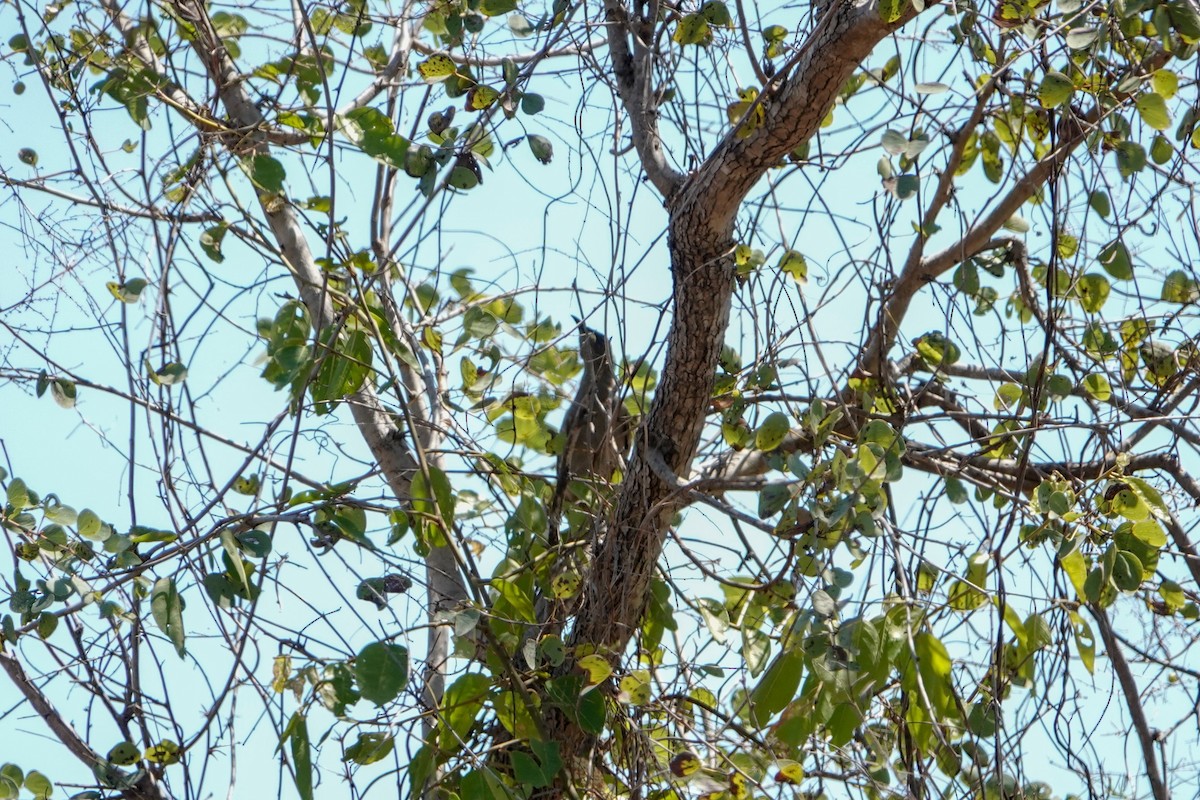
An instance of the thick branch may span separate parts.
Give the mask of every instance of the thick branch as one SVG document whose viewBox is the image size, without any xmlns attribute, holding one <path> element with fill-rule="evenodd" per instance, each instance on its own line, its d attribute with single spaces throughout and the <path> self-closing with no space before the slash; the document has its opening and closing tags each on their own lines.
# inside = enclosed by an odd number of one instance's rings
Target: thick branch
<svg viewBox="0 0 1200 800">
<path fill-rule="evenodd" d="M 859 6 L 845 3 L 831 10 L 763 98 L 765 123 L 746 139 L 729 134 L 702 166 L 674 193 L 669 181 L 658 187 L 667 195 L 674 294 L 674 313 L 666 361 L 651 409 L 637 437 L 634 456 L 616 504 L 615 516 L 594 560 L 574 634 L 574 642 L 593 644 L 617 653 L 623 650 L 637 627 L 670 514 L 685 501 L 651 464 L 660 459 L 672 475 L 689 475 L 713 389 L 715 369 L 727 326 L 734 283 L 732 259 L 734 219 L 744 198 L 769 168 L 814 134 L 843 84 L 880 41 L 903 23 L 885 24 L 872 3 Z M 609 40 L 615 64 L 631 66 L 619 36 Z M 626 11 L 609 3 L 611 27 L 624 30 Z M 626 107 L 632 119 L 647 107 L 634 105 Z"/>
</svg>

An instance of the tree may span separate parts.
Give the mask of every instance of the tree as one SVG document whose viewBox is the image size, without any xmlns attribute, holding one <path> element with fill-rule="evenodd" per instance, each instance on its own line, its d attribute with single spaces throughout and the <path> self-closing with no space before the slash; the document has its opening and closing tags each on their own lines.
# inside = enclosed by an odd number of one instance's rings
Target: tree
<svg viewBox="0 0 1200 800">
<path fill-rule="evenodd" d="M 1197 391 L 1196 167 L 1200 12 L 1193 0 L 928 5 L 923 2 L 518 4 L 515 0 L 417 3 L 16 3 L 5 5 L 14 130 L 3 157 L 4 217 L 15 266 L 3 299 L 6 456 L 3 525 L 13 553 L 0 659 L 12 696 L 39 719 L 5 718 L 4 741 L 35 727 L 38 738 L 0 769 L 0 796 L 201 797 L 237 786 L 304 797 L 400 791 L 414 797 L 709 796 L 949 797 L 1184 796 L 1196 788 L 1193 642 L 1200 586 Z M 609 337 L 633 444 L 611 476 L 555 472 L 568 431 L 558 431 L 581 368 L 570 311 Z M 563 501 L 561 529 L 546 522 L 556 496 Z"/>
</svg>

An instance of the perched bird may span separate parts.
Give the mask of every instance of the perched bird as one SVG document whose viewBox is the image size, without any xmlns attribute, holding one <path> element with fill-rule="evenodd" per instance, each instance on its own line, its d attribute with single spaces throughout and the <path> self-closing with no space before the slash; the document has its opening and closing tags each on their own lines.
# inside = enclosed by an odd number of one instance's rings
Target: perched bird
<svg viewBox="0 0 1200 800">
<path fill-rule="evenodd" d="M 571 481 L 590 480 L 605 483 L 610 482 L 615 471 L 624 466 L 624 454 L 627 450 L 629 433 L 628 419 L 621 402 L 608 338 L 593 329 L 580 327 L 580 356 L 583 362 L 583 374 L 575 397 L 564 418 L 562 427 L 563 445 L 558 461 L 556 486 L 548 516 L 550 543 L 556 544 L 563 503 L 569 492 Z"/>
</svg>

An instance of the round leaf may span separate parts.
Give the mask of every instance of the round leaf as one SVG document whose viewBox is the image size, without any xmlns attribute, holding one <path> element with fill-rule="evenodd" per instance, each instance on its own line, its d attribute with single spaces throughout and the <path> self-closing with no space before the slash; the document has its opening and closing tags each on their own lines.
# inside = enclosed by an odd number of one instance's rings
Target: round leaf
<svg viewBox="0 0 1200 800">
<path fill-rule="evenodd" d="M 394 700 L 407 683 L 408 673 L 408 652 L 405 647 L 387 642 L 375 642 L 363 648 L 354 660 L 354 672 L 362 697 L 380 706 Z"/>
</svg>

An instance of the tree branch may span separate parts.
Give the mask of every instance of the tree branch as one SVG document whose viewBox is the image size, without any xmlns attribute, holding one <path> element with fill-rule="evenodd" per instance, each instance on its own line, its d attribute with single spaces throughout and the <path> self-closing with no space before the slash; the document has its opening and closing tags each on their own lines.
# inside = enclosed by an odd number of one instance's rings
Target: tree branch
<svg viewBox="0 0 1200 800">
<path fill-rule="evenodd" d="M 638 148 L 651 179 L 666 197 L 670 218 L 670 245 L 674 291 L 674 313 L 664 368 L 649 412 L 636 437 L 635 452 L 615 505 L 613 518 L 595 556 L 572 640 L 597 646 L 615 655 L 622 651 L 638 626 L 670 516 L 685 501 L 651 464 L 660 458 L 673 475 L 689 475 L 711 397 L 717 360 L 725 335 L 734 285 L 732 260 L 734 220 L 744 198 L 767 170 L 814 134 L 844 83 L 879 42 L 914 14 L 891 24 L 882 22 L 874 5 L 844 3 L 827 13 L 790 63 L 761 97 L 767 122 L 744 139 L 729 133 L 695 174 L 680 186 L 660 166 L 647 115 L 647 107 L 635 91 L 646 87 L 646 76 L 635 72 L 625 40 L 613 34 L 610 44 L 621 92 L 642 145 Z M 610 31 L 628 31 L 627 10 L 607 0 Z"/>
<path fill-rule="evenodd" d="M 191 42 L 214 83 L 220 98 L 235 125 L 246 132 L 245 148 L 260 155 L 270 152 L 264 132 L 264 118 L 247 91 L 230 56 L 216 32 L 204 6 L 195 0 L 174 0 L 175 10 L 196 26 L 198 36 Z M 421 452 L 414 452 L 369 382 L 346 399 L 361 434 L 397 500 L 406 507 L 411 501 L 413 477 L 428 468 Z M 468 599 L 468 590 L 460 569 L 459 559 L 452 545 L 431 548 L 426 560 L 428 601 L 431 623 L 426 661 L 429 670 L 425 683 L 425 701 L 432 709 L 440 701 L 451 648 L 451 629 L 438 617 Z M 287 267 L 318 331 L 336 322 L 325 278 L 316 264 L 293 205 L 283 197 L 260 194 L 260 204 Z M 421 404 L 408 404 L 410 434 L 415 444 L 434 449 L 440 434 L 429 421 L 414 414 Z M 406 391 L 419 394 L 423 376 L 414 371 L 405 373 Z"/>
<path fill-rule="evenodd" d="M 1130 713 L 1131 721 L 1141 747 L 1148 780 L 1155 800 L 1170 800 L 1170 791 L 1160 771 L 1156 749 L 1156 732 L 1152 732 L 1147 722 L 1135 679 L 1115 637 L 1105 610 L 1093 604 L 1089 604 L 1088 609 L 1096 620 L 1110 660 Z"/>
<path fill-rule="evenodd" d="M 14 654 L 0 648 L 0 666 L 33 709 L 68 750 L 91 771 L 105 759 L 94 751 L 37 687 L 28 676 Z M 134 787 L 123 791 L 121 795 L 129 800 L 161 800 L 164 795 L 151 773 L 147 771 Z"/>
<path fill-rule="evenodd" d="M 606 28 L 613 72 L 618 93 L 629 118 L 632 139 L 647 176 L 664 198 L 673 197 L 684 177 L 667 163 L 658 124 L 657 104 L 654 98 L 653 75 L 650 42 L 639 39 L 641 33 L 653 34 L 652 24 L 635 24 L 630 18 L 629 12 L 621 0 L 605 0 Z"/>
</svg>

